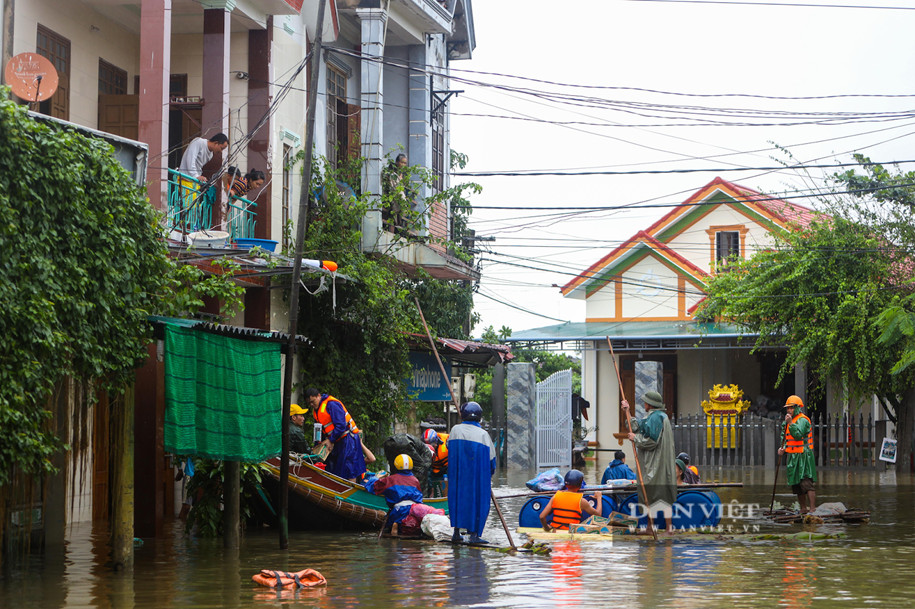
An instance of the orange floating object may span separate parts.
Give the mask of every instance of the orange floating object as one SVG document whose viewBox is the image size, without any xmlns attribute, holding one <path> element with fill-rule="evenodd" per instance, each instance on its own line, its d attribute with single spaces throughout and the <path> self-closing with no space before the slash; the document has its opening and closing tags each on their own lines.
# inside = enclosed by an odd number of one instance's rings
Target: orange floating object
<svg viewBox="0 0 915 609">
<path fill-rule="evenodd" d="M 262 569 L 259 573 L 252 576 L 252 580 L 259 585 L 274 588 L 297 588 L 306 588 L 326 585 L 326 580 L 322 574 L 315 570 L 311 569 L 305 569 L 301 571 L 293 573 L 278 570 Z"/>
</svg>

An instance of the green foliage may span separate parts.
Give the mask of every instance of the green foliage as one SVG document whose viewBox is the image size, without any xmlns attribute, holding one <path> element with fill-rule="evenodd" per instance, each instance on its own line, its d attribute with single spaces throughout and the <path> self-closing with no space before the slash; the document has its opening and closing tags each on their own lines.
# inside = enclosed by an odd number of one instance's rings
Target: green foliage
<svg viewBox="0 0 915 609">
<path fill-rule="evenodd" d="M 9 472 L 15 467 L 28 474 L 53 470 L 48 457 L 62 445 L 43 425 L 49 415 L 43 408 L 55 384 L 67 375 L 84 380 L 98 380 L 103 388 L 122 385 L 145 355 L 149 335 L 146 321 L 169 269 L 165 247 L 159 237 L 157 215 L 129 174 L 114 160 L 108 143 L 70 130 L 37 122 L 27 115 L 26 108 L 9 101 L 7 88 L 0 90 L 0 252 L 0 413 L 0 487 L 9 482 Z"/>
<path fill-rule="evenodd" d="M 804 230 L 785 234 L 775 248 L 758 253 L 754 258 L 731 265 L 731 271 L 718 274 L 709 284 L 708 296 L 701 309 L 702 316 L 733 320 L 759 335 L 756 346 L 783 344 L 787 347 L 787 356 L 780 372 L 779 382 L 799 362 L 815 370 L 821 383 L 830 378 L 841 378 L 852 396 L 862 397 L 872 392 L 882 396 L 899 391 L 898 383 L 887 374 L 894 356 L 891 350 L 874 348 L 880 332 L 872 320 L 897 298 L 892 285 L 894 252 L 865 225 L 837 216 L 816 221 Z"/>
<path fill-rule="evenodd" d="M 187 481 L 187 495 L 195 499 L 188 515 L 185 527 L 187 533 L 195 532 L 202 537 L 218 537 L 224 533 L 223 506 L 223 490 L 224 462 L 200 458 L 194 458 L 194 475 Z M 251 519 L 255 516 L 255 506 L 259 500 L 258 489 L 261 485 L 265 469 L 264 465 L 253 463 L 240 463 L 240 516 L 243 523 Z"/>
<path fill-rule="evenodd" d="M 342 400 L 372 442 L 389 433 L 395 419 L 404 416 L 408 400 L 403 381 L 409 374 L 408 333 L 425 333 L 413 297 L 418 297 L 433 334 L 466 337 L 476 318 L 472 312 L 472 295 L 469 285 L 437 280 L 422 271 L 415 278 L 404 275 L 391 256 L 367 256 L 361 250 L 361 220 L 370 207 L 368 196 L 348 195 L 345 188 L 333 187 L 343 180 L 339 172 L 315 160 L 315 167 L 323 166 L 325 171 L 313 171 L 312 192 L 321 193 L 308 222 L 303 254 L 307 258 L 334 260 L 349 281 L 337 283 L 332 290 L 300 299 L 299 333 L 309 337 L 312 347 L 300 350 L 302 361 L 302 386 L 313 386 Z M 392 189 L 371 205 L 390 209 L 393 198 L 404 195 L 402 190 Z M 405 216 L 410 225 L 424 221 L 427 208 Z M 405 233 L 395 236 L 395 242 L 419 238 Z M 427 175 L 422 168 L 407 168 L 411 175 Z"/>
</svg>

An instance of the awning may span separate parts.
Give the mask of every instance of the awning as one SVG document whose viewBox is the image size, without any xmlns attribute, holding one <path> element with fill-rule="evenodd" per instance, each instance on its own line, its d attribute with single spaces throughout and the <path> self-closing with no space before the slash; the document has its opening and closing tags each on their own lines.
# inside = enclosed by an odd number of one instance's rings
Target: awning
<svg viewBox="0 0 915 609">
<path fill-rule="evenodd" d="M 611 338 L 614 351 L 666 350 L 706 348 L 750 348 L 755 344 L 756 334 L 743 331 L 736 325 L 687 321 L 668 321 L 646 322 L 633 321 L 629 322 L 571 322 L 516 332 L 506 342 L 524 348 L 549 348 L 561 350 L 589 350 L 606 348 L 606 336 Z"/>
</svg>

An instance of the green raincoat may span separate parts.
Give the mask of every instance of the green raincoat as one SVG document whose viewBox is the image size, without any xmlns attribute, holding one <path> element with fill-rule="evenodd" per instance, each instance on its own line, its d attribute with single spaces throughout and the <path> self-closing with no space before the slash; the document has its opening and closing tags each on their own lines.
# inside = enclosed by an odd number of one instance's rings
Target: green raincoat
<svg viewBox="0 0 915 609">
<path fill-rule="evenodd" d="M 789 485 L 795 485 L 805 478 L 810 478 L 813 482 L 817 481 L 814 452 L 807 447 L 806 438 L 811 428 L 810 420 L 805 417 L 800 417 L 793 423 L 788 424 L 783 428 L 782 445 L 785 446 L 785 433 L 789 433 L 792 438 L 798 440 L 805 440 L 803 453 L 787 453 L 787 480 Z"/>
<path fill-rule="evenodd" d="M 632 422 L 638 461 L 641 469 L 647 495 L 647 500 L 640 495 L 640 500 L 646 505 L 651 505 L 658 501 L 663 501 L 672 506 L 677 497 L 674 438 L 669 418 L 663 409 L 652 409 L 646 417 Z"/>
</svg>

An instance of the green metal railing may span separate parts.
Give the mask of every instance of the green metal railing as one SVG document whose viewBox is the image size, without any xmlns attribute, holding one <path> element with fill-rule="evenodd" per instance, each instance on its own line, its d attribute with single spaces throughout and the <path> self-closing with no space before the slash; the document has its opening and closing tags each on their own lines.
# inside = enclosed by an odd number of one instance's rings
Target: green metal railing
<svg viewBox="0 0 915 609">
<path fill-rule="evenodd" d="M 215 192 L 211 193 L 203 183 L 188 175 L 169 168 L 168 173 L 168 194 L 167 229 L 187 233 L 212 228 L 212 214 Z"/>
<path fill-rule="evenodd" d="M 168 169 L 168 206 L 166 220 L 168 229 L 186 233 L 213 229 L 213 205 L 216 199 L 216 190 L 193 178 L 176 170 Z M 239 238 L 253 238 L 256 224 L 256 203 L 242 197 L 231 196 L 228 203 L 226 225 L 232 242 Z"/>
<path fill-rule="evenodd" d="M 243 197 L 231 196 L 228 205 L 227 224 L 227 230 L 230 235 L 230 241 L 234 242 L 237 238 L 253 238 L 255 233 L 256 215 L 256 210 L 257 204 Z"/>
</svg>

